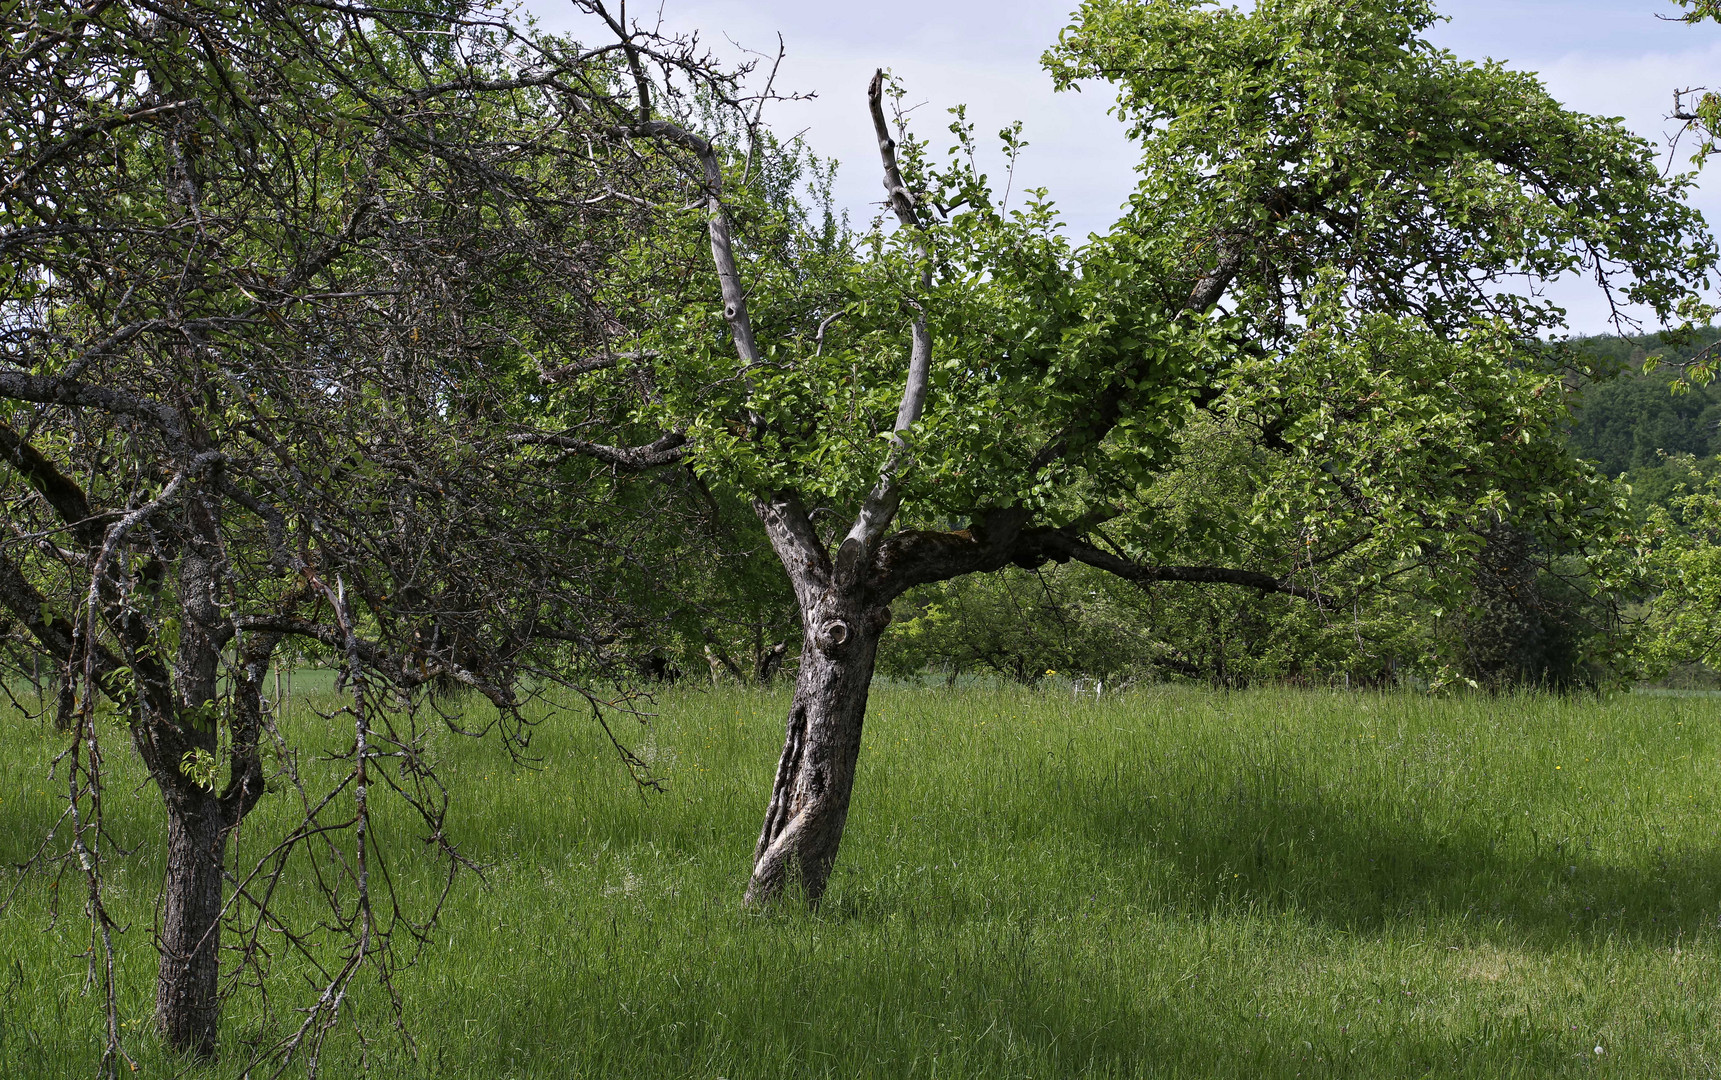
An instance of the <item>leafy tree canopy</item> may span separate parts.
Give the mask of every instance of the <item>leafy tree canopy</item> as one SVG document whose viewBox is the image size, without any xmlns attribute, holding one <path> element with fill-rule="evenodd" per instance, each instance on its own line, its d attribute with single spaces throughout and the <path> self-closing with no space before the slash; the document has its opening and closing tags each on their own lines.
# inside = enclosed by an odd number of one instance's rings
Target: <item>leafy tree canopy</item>
<svg viewBox="0 0 1721 1080">
<path fill-rule="evenodd" d="M 973 573 L 1073 559 L 1132 581 L 1243 585 L 1315 599 L 1378 586 L 1410 564 L 1433 573 L 1457 596 L 1485 548 L 1589 560 L 1621 510 L 1614 490 L 1560 450 L 1567 375 L 1530 343 L 1564 317 L 1533 286 L 1575 271 L 1595 279 L 1617 311 L 1641 303 L 1663 321 L 1699 320 L 1716 246 L 1684 197 L 1690 178 L 1662 176 L 1649 147 L 1614 121 L 1566 112 L 1528 74 L 1461 61 L 1424 40 L 1436 14 L 1421 0 L 1264 0 L 1246 11 L 1187 0 L 1088 0 L 1045 60 L 1060 88 L 1107 82 L 1141 151 L 1138 186 L 1117 226 L 1078 245 L 1064 236 L 1048 192 L 1006 207 L 974 163 L 975 133 L 958 110 L 946 155 L 887 115 L 893 89 L 881 73 L 869 92 L 892 219 L 854 238 L 828 228 L 814 210 L 758 194 L 754 148 L 691 132 L 701 118 L 645 75 L 669 49 L 637 28 L 625 45 L 638 92 L 613 104 L 618 129 L 699 158 L 703 220 L 683 222 L 682 250 L 713 253 L 702 287 L 652 297 L 627 318 L 649 387 L 631 419 L 659 437 L 617 460 L 690 462 L 710 484 L 752 499 L 792 582 L 807 635 L 784 756 L 756 858 L 753 897 L 774 896 L 793 861 L 818 895 L 841 834 L 873 660 L 890 602 L 908 589 Z M 1212 520 L 1166 516 L 1155 492 L 1199 417 L 1250 444 L 1257 494 Z"/>
</svg>

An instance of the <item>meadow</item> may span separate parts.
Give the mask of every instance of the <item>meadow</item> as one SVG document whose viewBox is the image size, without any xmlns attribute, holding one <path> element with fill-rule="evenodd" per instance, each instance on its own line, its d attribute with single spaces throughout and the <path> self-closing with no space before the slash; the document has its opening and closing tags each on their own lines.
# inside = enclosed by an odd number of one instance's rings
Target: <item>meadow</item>
<svg viewBox="0 0 1721 1080">
<path fill-rule="evenodd" d="M 413 1050 L 390 1032 L 384 998 L 370 988 L 354 1004 L 369 1045 L 346 1029 L 329 1043 L 323 1074 L 437 1078 L 1142 1077 L 1710 1077 L 1721 1071 L 1721 827 L 1715 780 L 1721 728 L 1717 699 L 1681 696 L 1430 698 L 1404 694 L 1154 688 L 1097 700 L 1055 691 L 893 688 L 876 692 L 844 850 L 830 894 L 818 912 L 747 913 L 738 903 L 781 735 L 786 693 L 679 690 L 659 696 L 650 725 L 621 728 L 668 784 L 663 794 L 637 790 L 594 725 L 570 718 L 537 730 L 532 765 L 515 764 L 494 744 L 438 734 L 434 744 L 454 793 L 453 834 L 487 872 L 461 876 L 434 942 L 401 979 Z M 59 809 L 45 771 L 60 739 L 17 714 L 0 715 L 0 884 L 20 893 L 0 922 L 0 1076 L 90 1076 L 99 1051 L 99 1002 L 83 992 L 87 931 L 73 902 L 53 921 L 51 878 L 15 871 Z M 110 811 L 137 852 L 116 879 L 115 906 L 131 924 L 122 938 L 122 1004 L 141 1076 L 233 1076 L 261 1022 L 254 999 L 239 994 L 224 1015 L 222 1064 L 198 1070 L 166 1057 L 148 1036 L 154 957 L 149 938 L 160 861 L 159 799 L 118 752 Z M 395 876 L 409 892 L 436 883 L 401 824 Z M 244 828 L 242 854 L 282 808 L 271 798 Z M 290 723 L 311 724 L 315 694 L 303 694 Z"/>
</svg>

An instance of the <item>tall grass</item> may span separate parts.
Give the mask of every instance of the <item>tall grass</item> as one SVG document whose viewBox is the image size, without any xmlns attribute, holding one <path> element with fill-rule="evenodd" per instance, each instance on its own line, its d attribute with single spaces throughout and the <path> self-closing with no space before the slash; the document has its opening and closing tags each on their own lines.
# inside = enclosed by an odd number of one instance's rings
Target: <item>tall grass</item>
<svg viewBox="0 0 1721 1080">
<path fill-rule="evenodd" d="M 462 879 L 435 942 L 402 981 L 416 1054 L 388 1032 L 382 995 L 367 991 L 356 1004 L 370 1047 L 345 1034 L 330 1044 L 326 1075 L 349 1076 L 365 1056 L 374 1075 L 412 1077 L 1112 1077 L 1711 1076 L 1721 1071 L 1721 863 L 1715 781 L 1721 718 L 1709 699 L 1627 696 L 1601 702 L 1540 697 L 1434 700 L 1399 695 L 1152 690 L 1095 702 L 1045 692 L 901 689 L 875 694 L 842 860 L 822 910 L 748 914 L 738 904 L 780 737 L 785 696 L 735 692 L 669 693 L 633 739 L 669 783 L 666 794 L 640 794 L 591 725 L 564 721 L 537 732 L 538 767 L 515 766 L 493 745 L 439 735 L 436 746 L 456 794 L 454 830 L 488 875 Z M 36 877 L 0 928 L 0 1076 L 74 1076 L 91 1071 L 98 1049 L 98 1003 L 82 993 L 84 932 L 73 901 L 51 921 L 52 880 Z M 113 802 L 139 852 L 119 879 L 119 906 L 134 923 L 124 938 L 124 1002 L 144 1076 L 181 1070 L 148 1037 L 153 958 L 148 937 L 160 864 L 158 797 L 130 771 Z M 42 773 L 56 741 L 17 717 L 0 721 L 0 861 L 21 862 L 58 807 Z M 223 1021 L 228 1075 L 260 1023 L 254 1000 L 237 997 Z M 402 834 L 395 876 L 428 890 L 435 875 Z M 242 845 L 266 834 L 279 808 L 265 802 Z"/>
</svg>

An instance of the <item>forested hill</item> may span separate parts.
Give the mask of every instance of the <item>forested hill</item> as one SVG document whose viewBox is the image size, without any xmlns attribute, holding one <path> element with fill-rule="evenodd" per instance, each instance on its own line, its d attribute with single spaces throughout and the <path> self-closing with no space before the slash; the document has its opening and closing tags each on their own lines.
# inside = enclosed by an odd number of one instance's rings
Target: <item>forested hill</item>
<svg viewBox="0 0 1721 1080">
<path fill-rule="evenodd" d="M 1711 470 L 1696 463 L 1721 455 L 1721 380 L 1680 393 L 1671 391 L 1676 372 L 1666 365 L 1644 375 L 1642 363 L 1652 355 L 1668 361 L 1687 360 L 1721 337 L 1721 327 L 1707 327 L 1687 347 L 1668 346 L 1653 334 L 1635 337 L 1601 336 L 1573 340 L 1573 344 L 1592 356 L 1612 362 L 1620 372 L 1616 377 L 1592 383 L 1582 390 L 1581 407 L 1574 415 L 1568 438 L 1574 453 L 1596 462 L 1600 471 L 1609 476 L 1627 475 L 1637 501 L 1659 502 L 1696 464 L 1705 474 Z M 1698 462 L 1676 461 L 1670 473 L 1669 459 L 1688 454 Z"/>
</svg>

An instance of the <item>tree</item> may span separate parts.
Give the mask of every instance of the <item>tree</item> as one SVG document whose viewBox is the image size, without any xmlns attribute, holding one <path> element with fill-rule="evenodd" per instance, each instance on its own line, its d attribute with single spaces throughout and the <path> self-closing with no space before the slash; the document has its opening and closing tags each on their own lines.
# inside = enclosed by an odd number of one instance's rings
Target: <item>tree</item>
<svg viewBox="0 0 1721 1080">
<path fill-rule="evenodd" d="M 1687 484 L 1675 489 L 1665 504 L 1648 509 L 1639 535 L 1654 590 L 1648 602 L 1640 654 L 1652 676 L 1663 675 L 1675 665 L 1700 664 L 1713 669 L 1721 655 L 1721 621 L 1716 617 L 1721 610 L 1721 479 L 1691 471 Z"/>
<path fill-rule="evenodd" d="M 1717 133 L 1721 131 L 1721 95 L 1702 87 L 1674 90 L 1674 109 L 1669 118 L 1685 122 L 1688 129 L 1695 130 L 1698 142 L 1692 159 L 1701 165 L 1717 148 Z M 1708 21 L 1721 22 L 1721 3 L 1716 0 L 1676 0 L 1679 6 L 1688 9 L 1674 19 L 1690 24 L 1697 24 Z M 1670 16 L 1657 14 L 1658 18 L 1669 20 Z"/>
<path fill-rule="evenodd" d="M 1558 437 L 1573 395 L 1560 370 L 1453 369 L 1443 360 L 1418 368 L 1403 357 L 1376 361 L 1347 382 L 1330 363 L 1309 371 L 1321 380 L 1292 394 L 1288 369 L 1266 395 L 1248 375 L 1230 381 L 1226 404 L 1210 406 L 1180 432 L 1178 451 L 1103 529 L 1108 536 L 1152 536 L 1156 547 L 1183 564 L 1243 563 L 1291 574 L 1307 552 L 1310 521 L 1330 530 L 1325 545 L 1343 554 L 1316 567 L 1319 601 L 1170 582 L 1142 588 L 1081 564 L 961 578 L 914 590 L 880 654 L 888 672 L 988 671 L 1031 682 L 1047 670 L 1104 678 L 1193 679 L 1231 687 L 1266 681 L 1393 685 L 1406 678 L 1440 686 L 1466 680 L 1485 685 L 1588 686 L 1622 677 L 1616 593 L 1635 584 L 1615 537 L 1634 532 L 1612 488 L 1562 450 Z M 1408 549 L 1400 543 L 1405 527 L 1380 517 L 1380 489 L 1447 489 L 1448 534 L 1412 527 L 1425 541 Z M 1465 479 L 1452 476 L 1453 447 L 1480 447 Z M 1439 440 L 1405 444 L 1406 430 L 1427 434 L 1437 415 L 1450 423 Z M 1320 432 L 1319 443 L 1283 435 L 1288 421 Z M 1506 527 L 1489 508 L 1503 494 L 1517 519 Z M 1377 409 L 1385 400 L 1401 423 L 1381 424 Z M 1420 407 L 1423 419 L 1403 424 Z"/>
<path fill-rule="evenodd" d="M 0 541 L 0 603 L 11 641 L 56 671 L 58 720 L 69 732 L 70 866 L 81 869 L 107 998 L 106 1071 L 124 1058 L 112 976 L 114 927 L 104 905 L 103 765 L 115 715 L 162 797 L 168 825 L 155 1018 L 169 1046 L 207 1057 L 216 1049 L 223 922 L 238 930 L 242 965 L 264 958 L 275 887 L 313 846 L 329 856 L 328 916 L 286 946 L 311 950 L 319 934 L 335 933 L 340 960 L 280 1052 L 315 1051 L 361 967 L 389 979 L 392 934 L 421 935 L 434 912 L 400 920 L 371 820 L 374 799 L 404 798 L 453 869 L 461 862 L 441 827 L 447 796 L 433 774 L 415 704 L 429 689 L 480 695 L 506 737 L 522 731 L 522 705 L 536 689 L 615 671 L 614 643 L 640 624 L 649 568 L 630 563 L 684 492 L 657 479 L 619 487 L 590 455 L 549 467 L 519 436 L 515 404 L 610 345 L 596 271 L 651 232 L 650 200 L 662 191 L 649 159 L 620 146 L 599 156 L 581 136 L 615 74 L 606 49 L 584 54 L 528 39 L 463 2 L 395 10 L 337 3 L 47 3 L 7 8 L 0 58 L 0 126 L 11 150 L 0 183 L 0 485 L 8 532 Z M 325 792 L 307 788 L 262 688 L 276 649 L 293 639 L 337 657 L 351 692 L 348 770 Z M 228 839 L 270 784 L 296 789 L 304 817 L 254 868 L 229 869 Z"/>
<path fill-rule="evenodd" d="M 612 113 L 618 133 L 657 140 L 697 161 L 722 324 L 709 304 L 661 309 L 642 332 L 663 397 L 640 410 L 679 441 L 673 457 L 750 496 L 794 588 L 804 630 L 799 677 L 747 899 L 768 903 L 796 878 L 815 902 L 824 890 L 846 820 L 875 655 L 894 600 L 912 587 L 995 569 L 1074 560 L 1137 583 L 1177 581 L 1316 597 L 1322 570 L 1362 543 L 1409 552 L 1480 534 L 1487 522 L 1553 518 L 1575 527 L 1590 508 L 1518 503 L 1488 470 L 1524 460 L 1541 431 L 1510 427 L 1539 378 L 1526 369 L 1521 343 L 1560 320 L 1558 308 L 1506 286 L 1583 270 L 1612 298 L 1648 304 L 1661 316 L 1702 315 L 1690 294 L 1715 258 L 1699 217 L 1680 201 L 1686 180 L 1662 178 L 1647 147 L 1616 123 L 1565 112 L 1528 75 L 1461 62 L 1419 38 L 1436 17 L 1420 0 L 1266 1 L 1245 12 L 1181 0 L 1090 0 L 1046 60 L 1059 87 L 1099 78 L 1118 86 L 1118 112 L 1142 147 L 1141 182 L 1118 226 L 1078 249 L 1063 240 L 1044 192 L 1013 211 L 998 204 L 972 160 L 973 134 L 957 117 L 957 150 L 943 167 L 889 115 L 893 88 L 881 72 L 868 91 L 893 230 L 880 226 L 857 240 L 851 260 L 834 266 L 826 248 L 753 240 L 782 226 L 738 182 L 750 157 L 691 131 L 686 115 L 666 115 L 646 67 L 671 51 L 659 37 L 609 20 L 635 75 L 635 94 Z M 1314 465 L 1335 414 L 1301 391 L 1332 388 L 1335 377 L 1382 433 L 1425 468 L 1303 477 L 1326 504 L 1301 521 L 1302 552 L 1288 564 L 1168 564 L 1151 530 L 1113 537 L 1103 528 L 1172 455 L 1190 416 L 1206 411 L 1249 419 L 1291 459 Z M 1442 378 L 1475 371 L 1496 382 L 1478 426 L 1440 406 Z M 1490 445 L 1460 441 L 1489 428 L 1505 437 Z M 718 329 L 726 331 L 733 359 L 716 352 Z M 1285 370 L 1298 385 L 1274 389 Z"/>
</svg>

